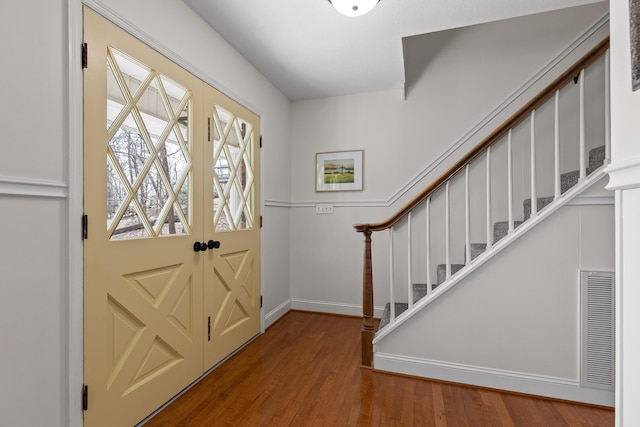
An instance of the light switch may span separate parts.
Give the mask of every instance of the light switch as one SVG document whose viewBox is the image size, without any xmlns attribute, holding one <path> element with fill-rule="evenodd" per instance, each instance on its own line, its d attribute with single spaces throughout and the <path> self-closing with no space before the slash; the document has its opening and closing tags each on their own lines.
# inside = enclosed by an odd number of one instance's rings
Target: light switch
<svg viewBox="0 0 640 427">
<path fill-rule="evenodd" d="M 316 214 L 332 214 L 333 212 L 333 205 L 331 204 L 316 204 Z"/>
</svg>

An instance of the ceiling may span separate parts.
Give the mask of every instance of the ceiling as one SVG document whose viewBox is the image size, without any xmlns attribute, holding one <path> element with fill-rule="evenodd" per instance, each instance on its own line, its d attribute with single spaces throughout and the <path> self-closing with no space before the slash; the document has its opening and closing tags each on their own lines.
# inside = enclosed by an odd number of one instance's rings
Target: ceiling
<svg viewBox="0 0 640 427">
<path fill-rule="evenodd" d="M 347 17 L 338 13 L 327 0 L 183 0 L 288 98 L 293 101 L 391 89 L 404 89 L 405 70 L 402 38 L 504 19 L 601 1 L 596 0 L 382 0 L 369 14 L 358 17 Z"/>
</svg>

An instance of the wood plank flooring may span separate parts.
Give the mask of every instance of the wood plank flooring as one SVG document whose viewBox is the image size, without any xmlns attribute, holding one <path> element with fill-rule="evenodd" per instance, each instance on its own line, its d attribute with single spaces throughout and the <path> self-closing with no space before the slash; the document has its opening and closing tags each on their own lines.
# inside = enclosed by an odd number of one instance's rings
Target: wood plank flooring
<svg viewBox="0 0 640 427">
<path fill-rule="evenodd" d="M 264 426 L 445 426 L 453 427 L 536 426 L 614 426 L 614 410 L 573 404 L 452 384 L 380 373 L 360 367 L 360 319 L 291 311 L 263 334 L 146 423 L 145 427 Z"/>
</svg>

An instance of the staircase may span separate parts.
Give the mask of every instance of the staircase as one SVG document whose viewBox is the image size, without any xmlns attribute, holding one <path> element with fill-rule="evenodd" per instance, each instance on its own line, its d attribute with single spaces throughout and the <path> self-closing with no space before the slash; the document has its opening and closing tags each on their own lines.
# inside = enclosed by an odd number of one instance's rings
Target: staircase
<svg viewBox="0 0 640 427">
<path fill-rule="evenodd" d="M 455 285 L 540 222 L 602 178 L 609 159 L 609 140 L 608 55 L 609 39 L 606 38 L 515 113 L 393 216 L 383 222 L 354 225 L 355 230 L 364 234 L 362 360 L 362 366 L 373 366 L 373 345 Z M 381 321 L 376 333 L 374 315 L 372 233 L 387 231 L 389 243 L 389 290 Z M 604 60 L 604 77 L 594 83 L 598 89 L 587 99 L 584 79 L 599 75 L 590 67 L 600 60 Z M 590 133 L 588 139 L 586 110 L 594 111 L 594 104 L 601 110 L 602 131 L 593 132 L 594 114 L 589 115 Z M 551 130 L 544 118 L 545 112 L 553 111 Z M 522 216 L 516 216 L 514 205 L 522 203 Z M 464 247 L 464 254 L 454 261 L 456 252 Z M 577 100 L 568 95 L 576 91 L 579 86 L 579 96 Z M 545 126 L 536 126 L 536 113 Z M 568 137 L 566 131 L 569 127 L 576 134 Z M 521 136 L 529 131 L 528 142 Z"/>
<path fill-rule="evenodd" d="M 606 150 L 604 145 L 589 150 L 589 161 L 586 173 L 588 180 L 591 175 L 605 164 L 605 156 Z M 580 170 L 574 170 L 560 175 L 561 193 L 564 194 L 579 182 Z M 493 244 L 497 243 L 509 234 L 509 221 L 498 221 L 493 224 Z M 428 284 L 415 282 L 412 286 L 412 300 L 414 304 L 429 294 Z M 431 292 L 447 280 L 447 264 L 441 263 L 436 266 L 436 283 L 431 284 Z M 523 221 L 513 221 L 514 230 L 531 218 L 532 209 L 531 198 L 523 200 Z M 471 262 L 487 250 L 487 243 L 470 243 L 470 256 Z M 392 311 L 389 301 L 385 306 L 378 329 L 380 331 L 390 323 Z M 544 197 L 537 197 L 537 208 L 538 212 L 554 202 L 554 195 Z M 409 308 L 409 304 L 405 302 L 395 302 L 395 316 L 399 316 Z M 450 264 L 451 277 L 467 265 L 466 264 Z M 466 257 L 466 249 L 463 257 Z"/>
</svg>

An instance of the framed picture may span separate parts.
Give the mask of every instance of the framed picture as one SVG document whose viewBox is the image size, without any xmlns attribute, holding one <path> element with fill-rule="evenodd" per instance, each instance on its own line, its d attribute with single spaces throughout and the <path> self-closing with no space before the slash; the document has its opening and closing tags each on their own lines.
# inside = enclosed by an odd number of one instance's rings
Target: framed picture
<svg viewBox="0 0 640 427">
<path fill-rule="evenodd" d="M 316 153 L 316 191 L 320 192 L 325 191 L 355 191 L 363 189 L 363 150 L 357 150 L 355 151 L 345 151 Z"/>
</svg>

